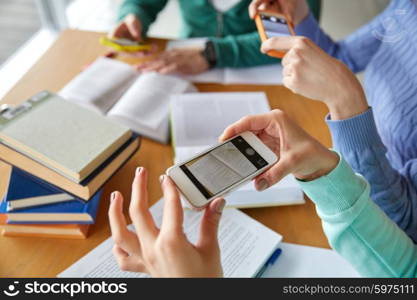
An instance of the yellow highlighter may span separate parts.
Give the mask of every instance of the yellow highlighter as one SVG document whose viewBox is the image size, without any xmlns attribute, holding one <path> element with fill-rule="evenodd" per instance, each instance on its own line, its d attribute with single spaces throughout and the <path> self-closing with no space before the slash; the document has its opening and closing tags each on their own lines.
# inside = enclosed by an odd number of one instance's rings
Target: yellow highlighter
<svg viewBox="0 0 417 300">
<path fill-rule="evenodd" d="M 103 45 L 110 47 L 117 51 L 135 52 L 140 51 L 150 51 L 151 49 L 151 45 L 134 41 L 127 39 L 111 39 L 107 37 L 101 37 L 99 42 Z"/>
</svg>

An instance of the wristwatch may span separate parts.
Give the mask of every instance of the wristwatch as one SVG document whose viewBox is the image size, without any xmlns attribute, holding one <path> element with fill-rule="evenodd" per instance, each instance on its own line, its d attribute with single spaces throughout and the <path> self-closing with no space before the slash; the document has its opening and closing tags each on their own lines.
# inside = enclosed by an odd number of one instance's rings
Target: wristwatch
<svg viewBox="0 0 417 300">
<path fill-rule="evenodd" d="M 205 58 L 208 63 L 210 69 L 211 69 L 215 67 L 217 63 L 217 58 L 213 42 L 211 41 L 207 41 L 205 44 L 205 46 L 201 53 L 201 55 Z"/>
</svg>

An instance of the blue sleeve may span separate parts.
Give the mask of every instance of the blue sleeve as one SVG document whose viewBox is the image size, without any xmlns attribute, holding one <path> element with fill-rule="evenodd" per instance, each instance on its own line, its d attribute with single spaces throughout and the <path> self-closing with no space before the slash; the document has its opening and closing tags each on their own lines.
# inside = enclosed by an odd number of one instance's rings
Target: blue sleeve
<svg viewBox="0 0 417 300">
<path fill-rule="evenodd" d="M 417 236 L 417 159 L 410 160 L 403 169 L 397 171 L 391 165 L 386 156 L 387 151 L 378 134 L 373 115 L 372 110 L 370 109 L 362 114 L 349 119 L 338 121 L 327 120 L 332 136 L 334 148 L 340 152 L 356 172 L 362 174 L 370 184 L 371 188 L 371 197 L 376 204 L 416 242 Z"/>
<path fill-rule="evenodd" d="M 309 38 L 330 55 L 342 61 L 354 72 L 360 72 L 364 70 L 373 56 L 377 51 L 381 43 L 381 39 L 380 37 L 384 35 L 385 29 L 382 22 L 391 12 L 393 3 L 392 2 L 384 12 L 343 40 L 336 42 L 324 32 L 322 31 L 317 22 L 311 14 L 298 25 L 296 26 L 295 30 L 297 35 L 305 36 Z"/>
<path fill-rule="evenodd" d="M 356 175 L 342 158 L 337 167 L 327 175 L 309 182 L 299 182 L 304 191 L 317 206 L 317 211 L 323 223 L 323 228 L 331 246 L 345 258 L 362 276 L 377 277 L 417 277 L 417 247 L 405 233 L 382 212 L 380 208 L 369 199 L 369 186 L 362 176 Z"/>
</svg>

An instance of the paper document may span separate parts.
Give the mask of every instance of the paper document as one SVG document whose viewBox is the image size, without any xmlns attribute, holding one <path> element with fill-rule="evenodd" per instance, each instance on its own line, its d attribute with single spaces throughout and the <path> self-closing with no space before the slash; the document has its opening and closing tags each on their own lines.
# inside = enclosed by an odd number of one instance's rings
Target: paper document
<svg viewBox="0 0 417 300">
<path fill-rule="evenodd" d="M 282 85 L 282 67 L 280 63 L 270 65 L 266 65 L 244 68 L 216 68 L 197 75 L 187 76 L 182 76 L 186 79 L 197 83 L 212 83 L 235 84 L 262 85 Z M 204 45 L 207 40 L 206 38 L 194 38 L 190 39 L 169 41 L 167 45 L 167 50 L 171 49 L 188 48 L 194 48 L 203 49 Z M 259 55 L 264 55 L 260 53 Z"/>
<path fill-rule="evenodd" d="M 360 277 L 356 270 L 342 257 L 337 252 L 333 250 L 307 246 L 285 243 L 281 243 L 279 247 L 283 250 L 278 260 L 266 270 L 262 277 L 267 277 L 274 278 L 278 277 L 285 278 L 321 278 L 325 277 L 329 278 L 342 277 Z"/>
<path fill-rule="evenodd" d="M 274 232 L 238 210 L 234 209 L 225 209 L 223 213 L 218 233 L 221 252 L 221 260 L 225 277 L 254 277 L 280 243 L 282 237 L 278 234 Z M 109 238 L 65 271 L 58 275 L 58 277 L 81 277 L 86 278 L 103 277 L 107 278 L 126 277 L 147 277 L 146 274 L 126 272 L 120 270 L 112 253 L 113 241 Z M 184 229 L 187 236 L 191 242 L 195 243 L 199 237 L 200 221 L 203 212 L 184 210 Z M 163 201 L 159 201 L 150 209 L 158 226 L 162 223 Z"/>
<path fill-rule="evenodd" d="M 265 93 L 201 93 L 171 96 L 171 114 L 173 138 L 175 153 L 175 163 L 181 163 L 218 143 L 218 138 L 227 126 L 248 115 L 268 112 L 270 109 Z M 226 206 L 243 208 L 298 204 L 304 203 L 303 193 L 294 177 L 291 175 L 286 177 L 277 184 L 263 192 L 259 192 L 255 190 L 253 182 L 249 182 L 235 191 L 226 196 Z M 193 167 L 199 168 L 202 172 L 191 172 L 198 175 L 200 182 L 211 190 L 220 191 L 226 186 L 240 178 L 242 172 L 229 164 L 230 157 L 222 160 L 230 168 L 224 168 L 224 164 L 219 164 L 219 159 L 214 159 L 210 154 Z M 228 175 L 220 176 L 213 176 L 213 174 L 220 174 L 220 170 Z"/>
</svg>

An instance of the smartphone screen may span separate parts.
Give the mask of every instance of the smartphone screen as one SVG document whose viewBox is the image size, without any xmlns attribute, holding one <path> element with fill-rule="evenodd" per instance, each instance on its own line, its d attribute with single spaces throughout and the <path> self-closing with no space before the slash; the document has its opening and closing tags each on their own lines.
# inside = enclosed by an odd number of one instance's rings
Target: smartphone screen
<svg viewBox="0 0 417 300">
<path fill-rule="evenodd" d="M 260 16 L 263 24 L 266 35 L 268 39 L 272 37 L 283 36 L 287 36 L 291 35 L 288 25 L 287 21 L 283 18 L 276 16 L 272 16 L 261 14 Z"/>
<path fill-rule="evenodd" d="M 248 144 L 244 138 L 239 136 L 190 161 L 180 166 L 181 169 L 205 197 L 209 199 L 225 190 L 236 183 L 253 174 L 267 165 L 267 161 Z"/>
</svg>

